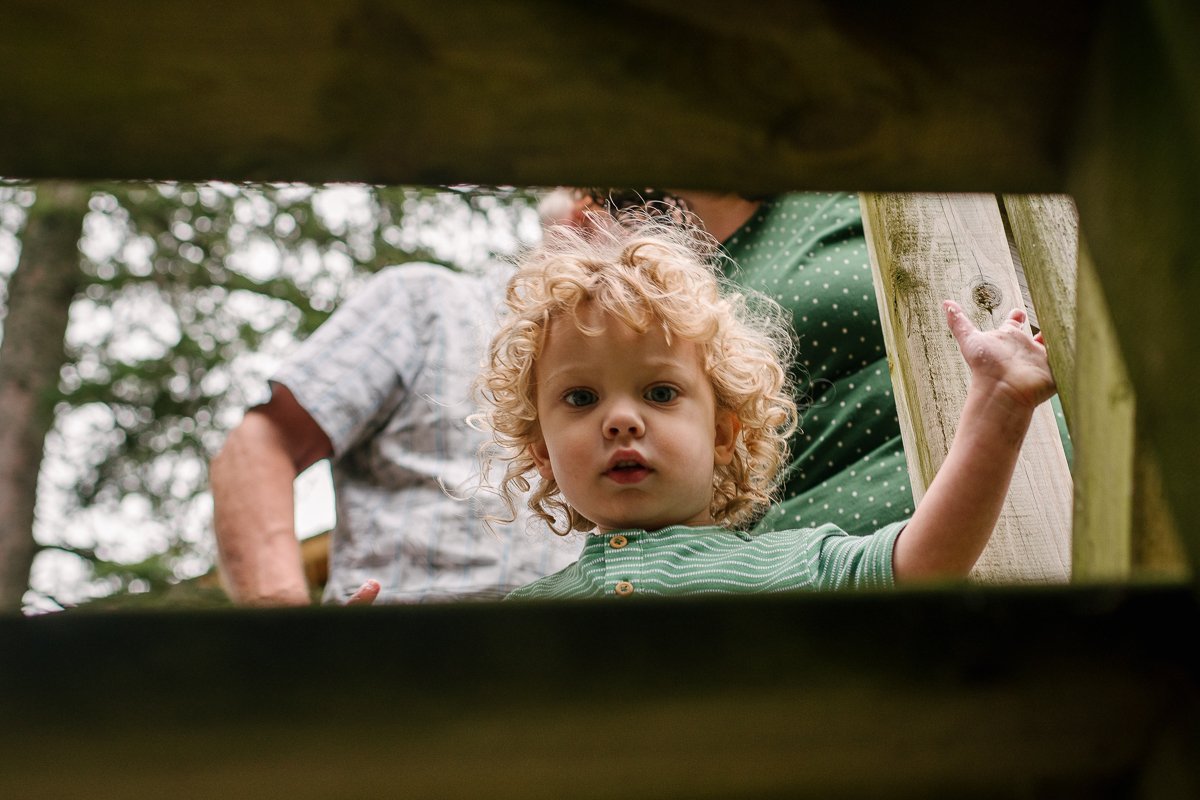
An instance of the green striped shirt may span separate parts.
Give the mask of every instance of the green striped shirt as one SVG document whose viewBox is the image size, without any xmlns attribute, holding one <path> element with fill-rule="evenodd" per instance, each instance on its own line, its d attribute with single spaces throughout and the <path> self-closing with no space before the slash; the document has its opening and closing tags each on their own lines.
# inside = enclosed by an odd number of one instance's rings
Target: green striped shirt
<svg viewBox="0 0 1200 800">
<path fill-rule="evenodd" d="M 845 588 L 881 588 L 893 586 L 892 555 L 895 540 L 908 520 L 891 524 L 870 535 L 854 536 L 829 523 L 816 528 L 751 534 L 717 527 L 672 526 L 659 531 L 627 530 L 589 536 L 578 561 L 564 569 L 510 593 L 508 599 L 538 599 L 781 592 L 793 590 L 829 590 Z"/>
</svg>

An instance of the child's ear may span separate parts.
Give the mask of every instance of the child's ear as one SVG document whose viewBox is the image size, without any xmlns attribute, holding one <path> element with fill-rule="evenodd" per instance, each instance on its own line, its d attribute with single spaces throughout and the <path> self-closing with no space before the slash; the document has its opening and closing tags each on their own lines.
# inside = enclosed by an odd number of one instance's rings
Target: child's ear
<svg viewBox="0 0 1200 800">
<path fill-rule="evenodd" d="M 554 476 L 548 453 L 548 449 L 543 438 L 539 435 L 536 440 L 527 447 L 527 449 L 535 464 L 541 477 L 546 480 L 553 480 Z"/>
<path fill-rule="evenodd" d="M 741 423 L 734 412 L 730 410 L 718 409 L 716 417 L 714 451 L 714 465 L 719 466 L 726 466 L 732 461 L 741 427 Z"/>
</svg>

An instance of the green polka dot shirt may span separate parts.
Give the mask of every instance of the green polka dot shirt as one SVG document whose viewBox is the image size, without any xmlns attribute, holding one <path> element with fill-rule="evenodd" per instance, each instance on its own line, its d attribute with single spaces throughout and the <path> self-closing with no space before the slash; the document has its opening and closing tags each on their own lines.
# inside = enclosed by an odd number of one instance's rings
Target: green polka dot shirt
<svg viewBox="0 0 1200 800">
<path fill-rule="evenodd" d="M 802 409 L 802 426 L 791 442 L 791 462 L 786 473 L 781 502 L 772 508 L 755 527 L 755 532 L 816 527 L 830 522 L 851 533 L 868 533 L 911 516 L 914 507 L 888 368 L 857 196 L 849 193 L 795 193 L 765 201 L 753 217 L 724 243 L 732 262 L 725 270 L 732 281 L 776 299 L 789 313 L 798 339 L 797 362 L 791 365 Z"/>
<path fill-rule="evenodd" d="M 658 531 L 626 530 L 588 536 L 579 560 L 564 569 L 510 593 L 508 599 L 545 599 L 720 594 L 767 593 L 800 590 L 873 589 L 893 586 L 892 557 L 895 541 L 905 523 L 895 523 L 867 536 L 853 536 L 831 524 L 812 529 L 753 534 L 714 526 L 702 527 L 673 526 Z"/>
</svg>

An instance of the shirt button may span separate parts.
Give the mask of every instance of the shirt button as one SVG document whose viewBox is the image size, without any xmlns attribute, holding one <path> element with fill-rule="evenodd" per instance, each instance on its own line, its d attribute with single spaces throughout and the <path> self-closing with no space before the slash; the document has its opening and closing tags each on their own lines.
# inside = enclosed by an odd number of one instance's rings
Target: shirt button
<svg viewBox="0 0 1200 800">
<path fill-rule="evenodd" d="M 610 547 L 614 549 L 619 549 L 624 547 L 628 544 L 628 540 L 626 536 L 617 534 L 610 539 Z"/>
<path fill-rule="evenodd" d="M 631 595 L 634 591 L 634 587 L 632 583 L 628 581 L 621 581 L 615 584 L 615 592 L 617 595 L 622 597 Z"/>
</svg>

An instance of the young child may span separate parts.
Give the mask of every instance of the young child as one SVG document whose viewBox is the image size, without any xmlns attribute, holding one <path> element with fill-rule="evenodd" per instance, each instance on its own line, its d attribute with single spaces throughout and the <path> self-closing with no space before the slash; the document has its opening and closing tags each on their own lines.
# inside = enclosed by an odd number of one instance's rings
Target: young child
<svg viewBox="0 0 1200 800">
<path fill-rule="evenodd" d="M 596 224 L 587 232 L 560 227 L 522 264 L 506 290 L 508 316 L 492 342 L 481 380 L 486 409 L 478 417 L 491 429 L 494 441 L 484 461 L 502 460 L 505 474 L 496 488 L 512 512 L 520 498 L 557 533 L 592 531 L 577 562 L 508 595 L 521 598 L 727 593 L 890 586 L 897 581 L 967 575 L 994 528 L 1033 409 L 1055 391 L 1043 344 L 1023 330 L 1024 313 L 1016 310 L 997 331 L 980 332 L 956 304 L 946 301 L 947 320 L 972 373 L 967 401 L 950 453 L 912 518 L 865 536 L 850 536 L 832 525 L 752 536 L 740 530 L 764 510 L 773 495 L 797 415 L 784 370 L 791 336 L 770 302 L 729 290 L 711 262 L 717 248 L 696 232 L 648 222 L 640 226 Z"/>
</svg>

